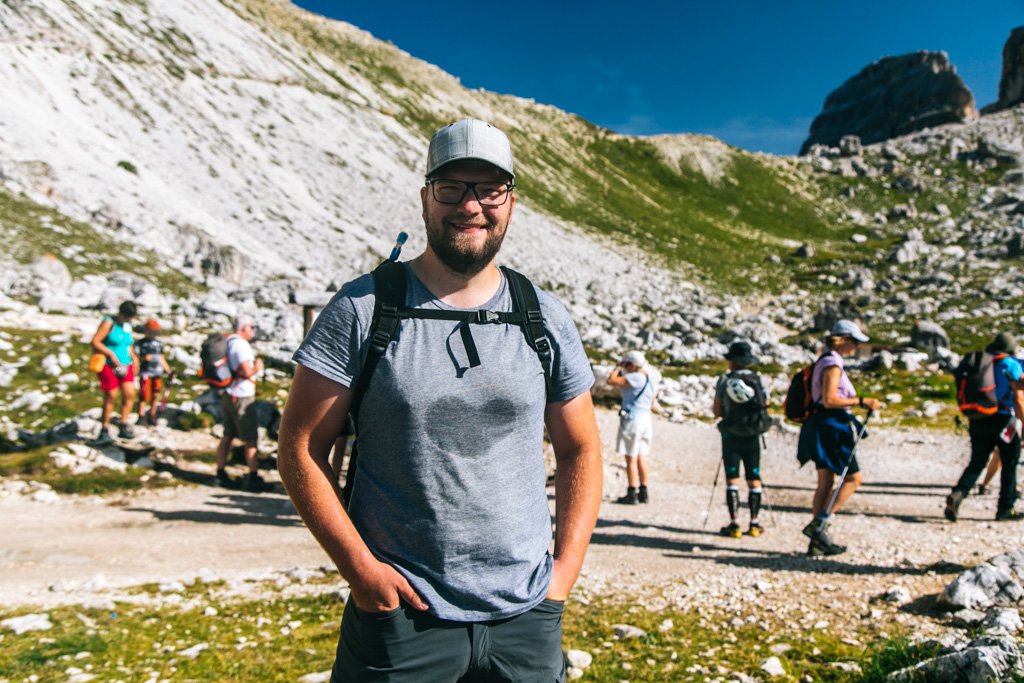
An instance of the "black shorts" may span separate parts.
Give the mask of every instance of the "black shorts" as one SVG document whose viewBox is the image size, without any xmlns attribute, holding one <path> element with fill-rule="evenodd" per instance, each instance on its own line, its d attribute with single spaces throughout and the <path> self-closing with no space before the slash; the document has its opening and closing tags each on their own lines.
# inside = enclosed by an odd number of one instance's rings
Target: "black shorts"
<svg viewBox="0 0 1024 683">
<path fill-rule="evenodd" d="M 761 444 L 759 436 L 746 437 L 733 435 L 723 432 L 721 435 L 723 460 L 726 478 L 731 479 L 739 478 L 740 463 L 743 463 L 746 481 L 760 480 L 760 456 Z"/>
</svg>

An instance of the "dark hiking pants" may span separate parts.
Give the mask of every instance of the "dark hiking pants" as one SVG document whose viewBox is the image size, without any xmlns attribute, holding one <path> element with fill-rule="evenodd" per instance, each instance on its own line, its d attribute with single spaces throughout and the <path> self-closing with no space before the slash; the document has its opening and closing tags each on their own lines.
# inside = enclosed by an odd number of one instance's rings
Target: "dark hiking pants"
<svg viewBox="0 0 1024 683">
<path fill-rule="evenodd" d="M 1016 471 L 1021 452 L 1021 438 L 1015 433 L 1010 443 L 1005 441 L 999 436 L 1006 427 L 1010 418 L 1004 414 L 998 414 L 993 416 L 970 421 L 969 430 L 971 445 L 971 460 L 954 488 L 966 497 L 970 492 L 985 469 L 994 448 L 998 448 L 1001 465 L 1000 489 L 997 512 L 1002 512 L 1012 508 L 1017 498 L 1016 483 Z"/>
<path fill-rule="evenodd" d="M 517 616 L 493 621 L 468 623 L 443 620 L 405 605 L 387 612 L 373 614 L 362 611 L 349 598 L 344 610 L 335 664 L 332 671 L 331 683 L 383 682 L 394 683 L 498 683 L 565 683 L 565 670 L 561 647 L 563 603 L 546 599 L 531 610 Z"/>
</svg>

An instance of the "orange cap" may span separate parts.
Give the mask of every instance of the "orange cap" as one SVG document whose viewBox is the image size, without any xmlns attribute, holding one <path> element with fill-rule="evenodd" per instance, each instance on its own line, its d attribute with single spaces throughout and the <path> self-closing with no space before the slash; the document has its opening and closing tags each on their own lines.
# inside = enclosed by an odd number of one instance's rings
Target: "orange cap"
<svg viewBox="0 0 1024 683">
<path fill-rule="evenodd" d="M 148 331 L 160 331 L 160 323 L 155 319 L 151 318 L 146 321 L 144 328 Z"/>
</svg>

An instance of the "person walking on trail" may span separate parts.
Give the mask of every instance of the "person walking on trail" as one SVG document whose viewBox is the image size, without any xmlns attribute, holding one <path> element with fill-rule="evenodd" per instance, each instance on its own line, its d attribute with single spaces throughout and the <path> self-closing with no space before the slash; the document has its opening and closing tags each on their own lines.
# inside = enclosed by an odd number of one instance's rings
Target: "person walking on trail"
<svg viewBox="0 0 1024 683">
<path fill-rule="evenodd" d="M 139 362 L 140 401 L 137 425 L 147 424 L 153 426 L 157 425 L 157 403 L 163 388 L 165 375 L 170 377 L 172 372 L 164 353 L 164 345 L 157 337 L 160 331 L 160 324 L 155 318 L 149 318 L 144 325 L 145 336 L 135 343 L 135 352 Z"/>
<path fill-rule="evenodd" d="M 259 475 L 258 448 L 258 416 L 255 404 L 256 385 L 255 377 L 265 369 L 262 359 L 257 359 L 250 343 L 256 334 L 255 323 L 251 317 L 243 315 L 235 319 L 234 334 L 227 336 L 227 364 L 233 379 L 220 395 L 225 429 L 218 445 L 216 456 L 216 484 L 228 488 L 234 484 L 225 470 L 233 440 L 237 438 L 243 442 L 244 458 L 249 472 L 242 484 L 242 489 L 253 492 L 264 492 L 272 489 L 272 484 L 264 481 Z"/>
<path fill-rule="evenodd" d="M 91 340 L 91 347 L 103 365 L 97 373 L 103 395 L 101 427 L 96 443 L 103 444 L 112 442 L 109 430 L 117 394 L 121 396 L 119 438 L 134 439 L 135 433 L 129 422 L 136 394 L 134 380 L 138 361 L 133 346 L 132 322 L 137 315 L 137 305 L 130 300 L 121 303 L 115 316 L 104 316 Z"/>
<path fill-rule="evenodd" d="M 808 555 L 837 555 L 846 551 L 846 547 L 834 542 L 828 532 L 830 515 L 840 510 L 861 484 L 862 477 L 855 453 L 856 446 L 863 432 L 861 423 L 854 417 L 852 408 L 863 407 L 876 412 L 881 405 L 878 399 L 858 395 L 844 368 L 844 358 L 853 355 L 861 344 L 870 340 L 853 321 L 841 320 L 834 325 L 826 339 L 826 350 L 814 365 L 811 383 L 811 398 L 816 408 L 801 428 L 798 443 L 798 458 L 801 462 L 814 461 L 817 472 L 817 484 L 812 503 L 812 521 L 804 527 L 803 533 L 810 538 Z M 831 509 L 827 506 L 832 498 L 837 477 L 845 470 L 847 475 L 841 481 Z"/>
<path fill-rule="evenodd" d="M 737 341 L 731 344 L 725 356 L 729 363 L 728 372 L 722 375 L 717 382 L 713 406 L 713 415 L 721 420 L 718 425 L 722 442 L 722 456 L 726 479 L 726 501 L 731 522 L 719 531 L 723 535 L 739 539 L 743 534 L 739 521 L 739 506 L 740 463 L 742 462 L 748 489 L 748 503 L 750 521 L 747 533 L 753 537 L 760 536 L 765 529 L 758 523 L 763 493 L 760 472 L 761 436 L 770 426 L 770 419 L 767 414 L 768 394 L 761 377 L 750 368 L 757 363 L 749 343 L 745 341 Z"/>
<path fill-rule="evenodd" d="M 647 458 L 650 453 L 653 437 L 652 408 L 656 403 L 657 387 L 660 377 L 656 370 L 649 368 L 643 352 L 634 350 L 627 353 L 612 371 L 607 381 L 608 385 L 620 388 L 622 396 L 617 441 L 617 453 L 625 458 L 627 477 L 627 493 L 615 501 L 621 504 L 649 503 L 648 481 L 649 473 Z"/>
<path fill-rule="evenodd" d="M 408 263 L 386 261 L 373 272 L 346 284 L 319 316 L 294 357 L 297 365 L 280 432 L 278 467 L 294 506 L 350 585 L 351 599 L 346 601 L 331 680 L 446 681 L 468 680 L 565 681 L 561 637 L 563 604 L 578 576 L 599 509 L 602 484 L 600 445 L 590 392 L 594 377 L 578 333 L 564 306 L 513 271 L 494 265 L 516 204 L 511 146 L 503 132 L 479 120 L 465 119 L 440 129 L 431 139 L 420 201 L 427 240 L 425 251 Z M 357 460 L 349 465 L 347 508 L 327 458 L 350 409 L 355 421 Z M 543 439 L 545 425 L 556 456 L 554 547 L 546 481 Z M 374 358 L 375 371 L 363 365 Z"/>
<path fill-rule="evenodd" d="M 984 469 L 993 449 L 998 449 L 1001 466 L 1000 489 L 995 520 L 1004 521 L 1020 520 L 1024 517 L 1014 506 L 1019 495 L 1016 486 L 1016 473 L 1021 451 L 1021 417 L 1024 413 L 1024 381 L 1020 362 L 1014 356 L 1017 346 L 1014 336 L 1005 332 L 997 335 L 978 357 L 988 361 L 994 380 L 994 405 L 982 415 L 969 416 L 969 432 L 972 458 L 946 500 L 944 514 L 947 520 L 958 521 L 960 507 Z"/>
</svg>

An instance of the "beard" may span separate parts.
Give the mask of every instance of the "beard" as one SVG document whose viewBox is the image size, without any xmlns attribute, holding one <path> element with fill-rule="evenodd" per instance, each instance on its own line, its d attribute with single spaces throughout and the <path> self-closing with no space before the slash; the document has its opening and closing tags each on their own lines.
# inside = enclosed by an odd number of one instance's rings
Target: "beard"
<svg viewBox="0 0 1024 683">
<path fill-rule="evenodd" d="M 469 278 L 482 271 L 494 258 L 500 249 L 504 239 L 507 226 L 499 223 L 490 223 L 486 230 L 486 240 L 481 244 L 472 237 L 448 228 L 443 221 L 428 219 L 425 226 L 428 244 L 440 261 L 452 272 Z"/>
</svg>

